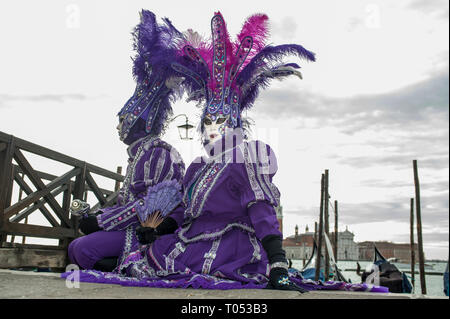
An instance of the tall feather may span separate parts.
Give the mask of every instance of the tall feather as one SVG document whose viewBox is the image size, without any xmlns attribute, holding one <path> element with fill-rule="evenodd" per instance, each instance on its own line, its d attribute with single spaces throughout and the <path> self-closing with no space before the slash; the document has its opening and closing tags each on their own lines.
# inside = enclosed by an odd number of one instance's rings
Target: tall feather
<svg viewBox="0 0 450 319">
<path fill-rule="evenodd" d="M 281 62 L 283 58 L 289 55 L 295 55 L 308 61 L 315 61 L 315 55 L 313 52 L 306 50 L 303 46 L 295 44 L 284 44 L 286 45 L 272 46 L 267 46 L 256 55 L 239 74 L 236 79 L 237 85 L 242 85 L 253 77 L 258 70 L 260 68 L 269 63 Z"/>
<path fill-rule="evenodd" d="M 268 21 L 268 16 L 264 14 L 254 14 L 248 18 L 243 25 L 241 31 L 237 36 L 237 40 L 239 40 L 235 42 L 235 52 L 243 39 L 247 36 L 252 37 L 253 41 L 253 46 L 251 51 L 249 55 L 244 63 L 242 67 L 245 67 L 251 59 L 254 56 L 262 50 L 266 44 L 266 41 L 269 34 Z"/>
<path fill-rule="evenodd" d="M 288 64 L 281 64 L 271 68 L 264 67 L 260 69 L 258 75 L 256 76 L 243 87 L 241 93 L 242 93 L 240 106 L 241 110 L 248 109 L 253 106 L 253 104 L 260 92 L 260 90 L 265 89 L 269 87 L 270 83 L 273 79 L 278 79 L 280 80 L 291 75 L 298 76 L 301 80 L 302 76 L 301 73 L 296 70 L 300 68 L 296 63 L 290 63 Z"/>
</svg>

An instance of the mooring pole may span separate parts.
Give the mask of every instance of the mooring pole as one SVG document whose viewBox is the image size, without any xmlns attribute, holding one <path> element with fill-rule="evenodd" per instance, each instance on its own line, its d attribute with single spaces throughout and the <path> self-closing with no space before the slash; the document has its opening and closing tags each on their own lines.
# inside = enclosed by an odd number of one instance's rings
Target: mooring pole
<svg viewBox="0 0 450 319">
<path fill-rule="evenodd" d="M 414 238 L 414 198 L 410 198 L 410 231 L 411 261 L 411 280 L 414 291 L 415 291 L 415 259 Z"/>
<path fill-rule="evenodd" d="M 323 213 L 324 191 L 324 174 L 322 174 L 321 183 L 321 194 L 320 199 L 321 197 L 320 208 L 319 224 L 318 239 L 318 245 L 317 249 L 318 249 L 315 268 L 315 281 L 319 280 L 321 264 L 322 239 L 323 237 Z"/>
<path fill-rule="evenodd" d="M 422 230 L 421 212 L 420 197 L 420 188 L 418 174 L 417 164 L 417 160 L 413 160 L 414 179 L 415 187 L 415 197 L 416 209 L 417 231 L 418 243 L 419 263 L 420 277 L 422 294 L 427 294 L 426 288 L 424 262 L 424 253 L 423 249 Z"/>
<path fill-rule="evenodd" d="M 316 244 L 317 246 L 318 240 L 317 234 L 318 232 L 318 224 L 319 223 L 315 222 L 314 229 L 314 241 Z"/>
<path fill-rule="evenodd" d="M 328 189 L 329 185 L 329 170 L 327 169 L 325 170 L 324 185 L 324 206 L 325 228 L 325 233 L 329 240 L 329 208 L 328 210 L 329 204 L 329 193 Z M 329 256 L 328 247 L 329 246 L 325 245 L 325 276 L 324 274 L 325 281 L 329 281 L 329 273 L 330 263 Z"/>
<path fill-rule="evenodd" d="M 334 231 L 335 235 L 334 242 L 335 243 L 334 248 L 334 255 L 336 263 L 338 260 L 338 202 L 336 199 L 334 202 L 335 221 L 335 227 Z"/>
</svg>

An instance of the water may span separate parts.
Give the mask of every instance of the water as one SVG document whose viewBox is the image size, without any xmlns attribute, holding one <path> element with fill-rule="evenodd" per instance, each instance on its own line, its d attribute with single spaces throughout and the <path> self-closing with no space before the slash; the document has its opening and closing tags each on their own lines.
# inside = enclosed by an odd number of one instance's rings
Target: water
<svg viewBox="0 0 450 319">
<path fill-rule="evenodd" d="M 425 278 L 426 282 L 427 294 L 429 296 L 445 296 L 443 289 L 443 275 L 426 275 Z M 356 261 L 339 261 L 338 266 L 345 278 L 350 279 L 354 283 L 361 283 L 361 278 L 356 273 L 356 271 L 346 271 L 346 269 L 356 269 L 357 267 Z M 426 264 L 433 267 L 426 267 L 424 272 L 435 272 L 444 273 L 447 263 L 448 262 L 426 262 Z M 416 273 L 415 276 L 415 294 L 421 294 L 420 275 Z M 410 271 L 410 264 L 405 264 L 394 263 L 400 271 Z M 303 265 L 303 260 L 292 260 L 294 268 L 302 269 Z M 364 271 L 367 265 L 371 265 L 373 262 L 365 261 L 360 261 L 361 271 Z M 414 270 L 419 271 L 419 267 L 417 264 Z M 407 273 L 406 275 L 410 278 L 411 274 Z"/>
</svg>

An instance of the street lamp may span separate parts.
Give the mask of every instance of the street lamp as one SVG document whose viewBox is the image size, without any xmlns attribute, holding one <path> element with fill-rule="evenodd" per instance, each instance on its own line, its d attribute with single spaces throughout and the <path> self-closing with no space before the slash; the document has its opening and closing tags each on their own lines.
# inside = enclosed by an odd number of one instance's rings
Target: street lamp
<svg viewBox="0 0 450 319">
<path fill-rule="evenodd" d="M 192 133 L 191 133 L 194 126 L 188 123 L 188 119 L 187 115 L 183 114 L 179 114 L 170 120 L 170 122 L 174 121 L 177 118 L 181 116 L 184 116 L 185 118 L 185 124 L 184 124 L 177 126 L 181 140 L 193 140 Z"/>
</svg>

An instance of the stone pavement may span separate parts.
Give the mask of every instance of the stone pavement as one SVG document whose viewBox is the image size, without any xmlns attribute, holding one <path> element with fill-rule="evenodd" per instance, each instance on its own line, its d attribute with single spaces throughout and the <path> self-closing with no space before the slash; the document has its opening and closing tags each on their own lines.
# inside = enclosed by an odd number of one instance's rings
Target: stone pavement
<svg viewBox="0 0 450 319">
<path fill-rule="evenodd" d="M 0 299 L 112 299 L 208 299 L 416 299 L 420 298 L 433 299 L 442 297 L 429 297 L 421 295 L 390 294 L 332 291 L 319 291 L 302 294 L 295 292 L 255 289 L 219 290 L 183 289 L 124 287 L 119 285 L 84 283 L 80 283 L 79 288 L 67 288 L 65 280 L 60 278 L 58 273 L 51 273 L 5 270 L 0 268 Z"/>
</svg>

